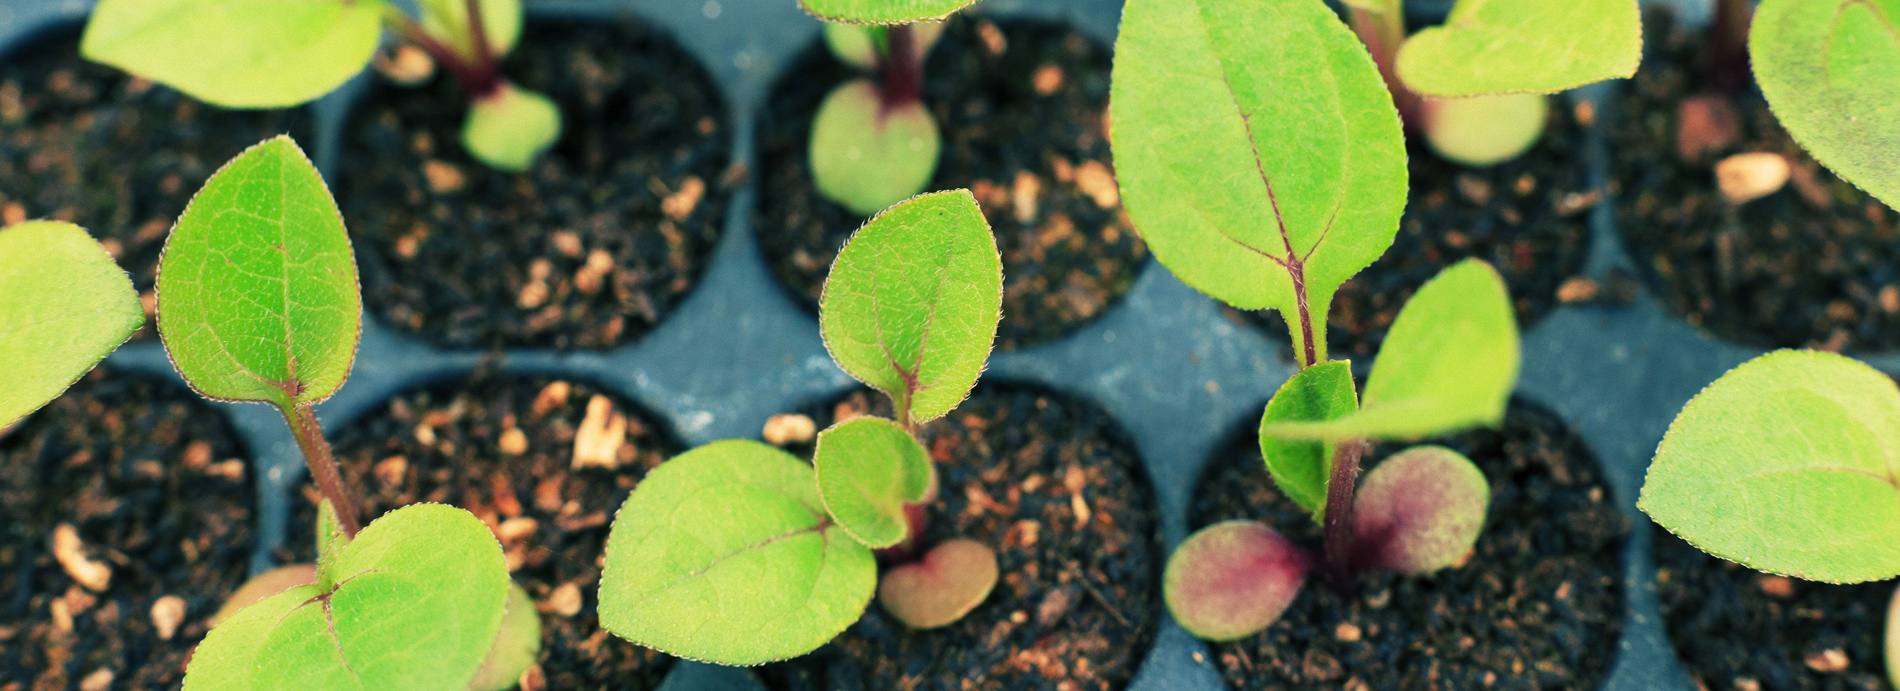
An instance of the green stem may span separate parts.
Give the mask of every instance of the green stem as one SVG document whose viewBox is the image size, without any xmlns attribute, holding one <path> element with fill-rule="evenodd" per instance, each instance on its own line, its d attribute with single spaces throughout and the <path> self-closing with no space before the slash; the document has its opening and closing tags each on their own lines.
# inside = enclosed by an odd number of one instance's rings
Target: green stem
<svg viewBox="0 0 1900 691">
<path fill-rule="evenodd" d="M 335 510 L 339 526 L 347 537 L 354 537 L 360 530 L 358 514 L 341 477 L 337 464 L 312 406 L 299 403 L 287 408 L 280 406 L 279 410 L 284 416 L 304 456 L 312 477 L 323 497 L 330 501 Z"/>
</svg>

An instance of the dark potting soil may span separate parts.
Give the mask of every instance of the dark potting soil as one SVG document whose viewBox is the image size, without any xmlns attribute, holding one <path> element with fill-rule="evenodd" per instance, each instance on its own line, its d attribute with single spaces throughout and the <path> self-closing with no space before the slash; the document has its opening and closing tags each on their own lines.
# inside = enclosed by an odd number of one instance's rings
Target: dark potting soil
<svg viewBox="0 0 1900 691">
<path fill-rule="evenodd" d="M 1851 585 L 1821 584 L 1765 574 L 1703 553 L 1670 533 L 1658 530 L 1653 551 L 1657 565 L 1657 591 L 1665 626 L 1678 654 L 1693 677 L 1707 689 L 1814 691 L 1878 690 L 1891 688 L 1885 680 L 1882 643 L 1887 607 L 1896 587 L 1893 581 Z"/>
<path fill-rule="evenodd" d="M 243 150 L 273 136 L 288 133 L 306 146 L 313 144 L 308 109 L 277 111 L 232 111 L 206 105 L 175 91 L 79 57 L 77 27 L 23 44 L 0 58 L 0 227 L 30 219 L 64 220 L 86 228 L 128 272 L 151 314 L 158 257 L 172 224 L 207 178 Z M 153 332 L 149 321 L 138 337 L 150 337 Z"/>
<path fill-rule="evenodd" d="M 1003 260 L 1005 283 L 998 347 L 1009 350 L 1061 338 L 1104 312 L 1131 288 L 1148 253 L 1120 204 L 1105 130 L 1111 65 L 1108 53 L 1075 31 L 1054 25 L 960 17 L 950 20 L 925 66 L 924 100 L 943 132 L 943 152 L 929 190 L 971 188 L 991 225 Z M 834 59 L 821 40 L 790 65 L 760 115 L 759 137 L 762 189 L 754 226 L 773 273 L 809 308 L 815 309 L 831 264 L 848 238 L 868 220 L 825 198 L 814 185 L 807 158 L 812 119 L 821 101 L 840 83 L 864 74 Z"/>
<path fill-rule="evenodd" d="M 1553 96 L 1545 134 L 1533 148 L 1520 157 L 1488 168 L 1472 168 L 1445 161 L 1420 142 L 1420 136 L 1408 133 L 1410 194 L 1395 241 L 1379 260 L 1340 287 L 1328 314 L 1327 341 L 1331 358 L 1366 361 L 1377 352 L 1397 314 L 1420 286 L 1454 263 L 1474 256 L 1497 267 L 1507 284 L 1520 328 L 1528 328 L 1561 303 L 1606 298 L 1611 290 L 1578 276 L 1590 244 L 1586 212 L 1601 201 L 1601 194 L 1591 189 L 1586 178 L 1583 152 L 1584 130 L 1596 120 L 1592 105 L 1565 108 L 1566 99 Z M 1287 323 L 1276 311 L 1242 312 L 1229 308 L 1230 315 L 1240 315 L 1282 342 L 1288 339 Z"/>
<path fill-rule="evenodd" d="M 733 185 L 727 108 L 704 69 L 670 40 L 629 21 L 590 24 L 532 22 L 502 67 L 509 79 L 552 98 L 563 109 L 563 130 L 558 144 L 519 175 L 490 170 L 464 151 L 460 138 L 469 96 L 444 74 L 423 88 L 407 89 L 379 80 L 354 110 L 343 139 L 337 196 L 359 251 L 367 305 L 387 323 L 446 347 L 606 348 L 638 340 L 664 318 L 698 282 L 724 224 L 728 194 Z"/>
<path fill-rule="evenodd" d="M 495 529 L 516 582 L 537 602 L 543 625 L 541 664 L 549 689 L 604 689 L 642 691 L 657 688 L 673 659 L 618 638 L 599 626 L 596 613 L 600 560 L 613 515 L 640 479 L 680 448 L 652 416 L 597 386 L 565 379 L 480 377 L 463 385 L 408 393 L 331 435 L 345 481 L 368 500 L 359 509 L 365 519 L 417 502 L 447 503 L 467 509 Z M 306 481 L 299 489 L 288 551 L 297 562 L 314 560 L 315 488 Z M 596 465 L 575 468 L 575 450 L 582 443 L 598 449 L 582 455 Z"/>
<path fill-rule="evenodd" d="M 1598 689 L 1613 665 L 1624 611 L 1621 548 L 1631 523 L 1612 503 L 1589 451 L 1554 415 L 1515 401 L 1501 429 L 1471 431 L 1432 441 L 1466 454 L 1485 474 L 1493 493 L 1484 530 L 1466 563 L 1425 577 L 1405 577 L 1380 571 L 1363 574 L 1360 595 L 1346 602 L 1314 572 L 1283 617 L 1263 632 L 1235 642 L 1210 644 L 1218 667 L 1231 686 L 1240 689 Z M 1254 435 L 1249 433 L 1216 459 L 1202 479 L 1189 520 L 1196 528 L 1227 519 L 1262 520 L 1317 554 L 1321 548 L 1319 525 L 1271 484 Z M 1365 456 L 1377 460 L 1411 445 L 1381 442 Z"/>
<path fill-rule="evenodd" d="M 936 463 L 942 485 L 922 541 L 925 548 L 958 537 L 975 539 L 997 550 L 1001 578 L 989 598 L 960 621 L 938 630 L 910 631 L 873 602 L 863 618 L 828 645 L 803 658 L 760 668 L 769 685 L 781 691 L 809 691 L 909 689 L 915 691 L 1110 691 L 1127 686 L 1156 632 L 1160 610 L 1159 573 L 1163 558 L 1155 505 L 1131 441 L 1101 409 L 1053 393 L 1025 387 L 983 384 L 955 412 L 924 426 L 921 436 Z M 869 413 L 889 416 L 890 404 L 883 395 L 859 390 L 834 403 L 805 409 L 821 429 L 836 420 Z M 793 448 L 808 456 L 809 444 Z"/>
<path fill-rule="evenodd" d="M 247 577 L 251 557 L 254 492 L 239 440 L 218 412 L 182 385 L 101 369 L 87 374 L 70 390 L 9 432 L 0 432 L 0 690 L 64 691 L 107 680 L 114 689 L 175 689 L 181 683 L 190 652 L 208 630 L 206 621 Z M 63 526 L 74 528 L 82 545 L 76 554 L 94 565 L 68 570 L 56 556 Z M 91 590 L 96 573 L 108 576 L 104 590 Z M 176 626 L 167 639 L 159 627 L 159 620 Z"/>
<path fill-rule="evenodd" d="M 1688 160 L 1678 150 L 1678 105 L 1686 98 L 1711 91 L 1704 51 L 1708 32 L 1680 26 L 1669 12 L 1657 9 L 1645 21 L 1647 55 L 1634 80 L 1618 97 L 1619 115 L 1610 129 L 1614 166 L 1611 185 L 1623 234 L 1656 293 L 1691 323 L 1730 341 L 1761 347 L 1818 347 L 1838 351 L 1888 351 L 1900 346 L 1900 215 L 1820 166 L 1781 128 L 1759 93 L 1734 94 L 1727 99 L 1739 117 L 1739 131 L 1733 141 Z M 1720 195 L 1713 170 L 1716 162 L 1745 151 L 1783 154 L 1791 165 L 1792 178 L 1780 191 L 1736 207 Z"/>
</svg>

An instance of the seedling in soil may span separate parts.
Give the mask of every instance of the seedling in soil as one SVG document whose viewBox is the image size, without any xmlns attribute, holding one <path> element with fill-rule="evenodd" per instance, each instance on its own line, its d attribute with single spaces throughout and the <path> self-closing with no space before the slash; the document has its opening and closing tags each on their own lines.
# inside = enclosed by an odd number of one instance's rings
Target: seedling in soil
<svg viewBox="0 0 1900 691">
<path fill-rule="evenodd" d="M 501 689 L 510 687 L 534 657 L 520 655 L 521 637 L 504 633 L 504 619 L 522 626 L 521 606 L 509 617 L 510 581 L 498 542 L 480 520 L 460 509 L 427 503 L 394 510 L 359 531 L 356 513 L 313 409 L 342 385 L 353 363 L 362 316 L 356 270 L 340 213 L 318 173 L 291 139 L 280 136 L 248 149 L 211 177 L 190 203 L 167 239 L 157 281 L 159 334 L 174 365 L 194 390 L 211 399 L 275 405 L 288 422 L 323 497 L 318 543 L 320 558 L 313 570 L 269 573 L 235 596 L 258 601 L 223 617 L 194 653 L 184 685 L 185 689 L 329 688 Z M 479 671 L 506 681 L 471 687 Z M 492 658 L 512 668 L 490 672 L 482 668 Z"/>
<path fill-rule="evenodd" d="M 1488 503 L 1488 485 L 1470 461 L 1447 449 L 1428 446 L 1409 449 L 1381 463 L 1359 484 L 1358 471 L 1366 439 L 1413 439 L 1501 421 L 1518 370 L 1518 336 L 1503 281 L 1489 265 L 1471 259 L 1450 267 L 1419 290 L 1393 323 L 1361 397 L 1354 389 L 1350 363 L 1326 359 L 1325 310 L 1338 286 L 1390 247 L 1406 197 L 1406 157 L 1399 116 L 1376 65 L 1346 26 L 1321 3 L 1289 0 L 1239 2 L 1132 0 L 1126 5 L 1112 86 L 1113 137 L 1126 207 L 1159 260 L 1187 284 L 1240 309 L 1276 309 L 1286 316 L 1300 371 L 1275 394 L 1260 423 L 1262 453 L 1275 484 L 1326 526 L 1323 556 L 1316 560 L 1266 525 L 1250 522 L 1218 523 L 1189 538 L 1171 558 L 1164 575 L 1165 596 L 1178 622 L 1198 636 L 1220 639 L 1242 637 L 1273 623 L 1295 596 L 1309 567 L 1322 563 L 1334 588 L 1350 594 L 1363 568 L 1425 573 L 1455 564 L 1475 543 Z"/>
<path fill-rule="evenodd" d="M 301 0 L 294 2 L 207 0 L 104 0 L 93 10 L 80 47 L 85 57 L 167 85 L 205 102 L 230 108 L 275 108 L 303 104 L 336 89 L 371 62 L 386 27 L 406 44 L 402 69 L 424 78 L 438 64 L 464 87 L 472 102 L 463 130 L 463 145 L 475 157 L 495 169 L 521 171 L 560 138 L 561 114 L 549 98 L 508 82 L 500 72 L 500 60 L 514 47 L 522 28 L 521 0 L 419 0 L 420 15 L 412 16 L 387 0 Z"/>
<path fill-rule="evenodd" d="M 811 465 L 764 443 L 734 440 L 717 442 L 679 456 L 647 475 L 621 508 L 608 541 L 599 606 L 602 626 L 631 641 L 682 657 L 732 665 L 756 665 L 803 655 L 826 643 L 860 618 L 875 594 L 889 613 L 916 629 L 952 624 L 987 598 L 998 577 L 992 548 L 968 539 L 933 546 L 920 561 L 891 569 L 878 584 L 877 557 L 904 558 L 914 552 L 938 481 L 933 463 L 916 436 L 920 424 L 947 414 L 965 399 L 983 369 L 1000 317 L 1002 267 L 992 234 L 971 193 L 959 190 L 921 196 L 887 210 L 858 231 L 836 259 L 821 302 L 821 331 L 833 357 L 846 372 L 891 397 L 896 420 L 864 417 L 843 421 L 820 433 Z"/>
<path fill-rule="evenodd" d="M 82 228 L 63 222 L 31 221 L 0 229 L 0 363 L 6 363 L 0 370 L 0 431 L 54 399 L 134 334 L 144 323 L 144 311 L 129 278 L 102 246 Z"/>
</svg>

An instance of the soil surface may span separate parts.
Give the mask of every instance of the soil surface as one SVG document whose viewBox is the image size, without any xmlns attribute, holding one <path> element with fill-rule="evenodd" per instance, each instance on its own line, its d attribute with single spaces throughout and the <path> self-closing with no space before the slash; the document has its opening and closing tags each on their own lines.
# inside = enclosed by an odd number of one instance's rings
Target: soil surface
<svg viewBox="0 0 1900 691">
<path fill-rule="evenodd" d="M 134 375 L 95 370 L 11 432 L 0 431 L 0 690 L 67 691 L 105 680 L 115 689 L 176 689 L 182 681 L 190 652 L 208 630 L 205 621 L 248 576 L 252 545 L 254 492 L 239 440 L 218 412 L 184 387 Z M 66 525 L 76 530 L 82 546 L 74 555 L 93 565 L 69 570 L 55 556 L 56 535 Z M 184 608 L 169 639 L 158 628 L 153 606 L 161 601 Z M 93 572 L 109 577 L 100 591 Z"/>
<path fill-rule="evenodd" d="M 1103 313 L 1131 288 L 1148 253 L 1121 206 L 1105 130 L 1111 65 L 1108 52 L 1075 31 L 1055 25 L 961 17 L 951 19 L 925 66 L 924 101 L 941 127 L 944 149 L 929 190 L 972 189 L 992 227 L 1003 259 L 1005 286 L 998 347 L 1007 350 L 1058 339 Z M 773 273 L 809 308 L 814 310 L 833 260 L 848 238 L 868 220 L 823 197 L 814 186 L 807 159 L 812 119 L 820 102 L 841 82 L 864 75 L 834 58 L 821 40 L 791 64 L 760 116 L 759 144 L 763 186 L 753 225 Z"/>
<path fill-rule="evenodd" d="M 1691 323 L 1730 341 L 1761 347 L 1816 347 L 1838 351 L 1888 351 L 1900 346 L 1900 215 L 1817 164 L 1782 130 L 1758 92 L 1734 94 L 1723 99 L 1733 108 L 1739 128 L 1726 142 L 1688 158 L 1678 149 L 1679 106 L 1685 98 L 1705 94 L 1722 98 L 1709 87 L 1709 63 L 1703 56 L 1707 33 L 1678 26 L 1667 11 L 1655 10 L 1645 20 L 1647 54 L 1640 70 L 1618 99 L 1619 115 L 1610 131 L 1614 164 L 1612 182 L 1619 222 L 1630 249 L 1658 296 Z M 1730 155 L 1746 152 L 1779 153 L 1791 163 L 1792 180 L 1777 192 L 1737 207 L 1721 197 L 1713 166 Z"/>
<path fill-rule="evenodd" d="M 625 21 L 585 24 L 531 22 L 502 69 L 513 82 L 551 97 L 564 111 L 560 142 L 521 175 L 489 170 L 464 151 L 460 137 L 469 97 L 452 79 L 440 74 L 426 87 L 408 90 L 380 80 L 356 107 L 344 134 L 337 196 L 358 248 L 367 305 L 387 323 L 447 347 L 605 348 L 638 340 L 664 318 L 698 281 L 720 234 L 733 181 L 727 108 L 704 70 L 671 40 Z"/>
<path fill-rule="evenodd" d="M 481 378 L 464 385 L 402 394 L 377 411 L 331 435 L 345 480 L 369 499 L 360 509 L 366 519 L 417 501 L 447 503 L 467 509 L 496 529 L 513 575 L 542 611 L 543 647 L 540 661 L 549 689 L 603 689 L 642 691 L 657 688 L 673 659 L 613 636 L 597 624 L 596 609 L 601 555 L 613 515 L 643 475 L 679 449 L 653 417 L 600 387 L 561 378 Z M 316 491 L 306 480 L 296 497 L 290 552 L 296 561 L 312 561 Z M 580 441 L 601 442 L 600 454 L 583 456 L 609 464 L 575 469 L 575 448 Z M 624 421 L 624 436 L 612 436 L 615 416 Z"/>
<path fill-rule="evenodd" d="M 1821 584 L 1765 574 L 1703 553 L 1673 535 L 1659 529 L 1656 533 L 1657 591 L 1668 634 L 1691 675 L 1707 689 L 1837 691 L 1887 689 L 1881 641 L 1887 607 L 1896 587 L 1892 581 L 1852 585 Z"/>
<path fill-rule="evenodd" d="M 984 384 L 954 412 L 924 426 L 921 436 L 936 463 L 942 486 L 922 542 L 927 547 L 958 537 L 976 539 L 997 550 L 1001 579 L 988 599 L 962 620 L 944 628 L 922 632 L 909 631 L 874 602 L 860 621 L 813 655 L 762 668 L 762 676 L 778 691 L 810 691 L 908 689 L 915 691 L 1108 691 L 1126 687 L 1152 642 L 1161 609 L 1159 574 L 1164 558 L 1155 506 L 1132 441 L 1099 408 L 1039 389 Z M 889 416 L 891 406 L 883 395 L 860 390 L 831 405 L 805 410 L 823 428 L 839 419 L 870 413 Z M 809 455 L 809 444 L 793 450 Z"/>
<path fill-rule="evenodd" d="M 1609 291 L 1579 276 L 1589 247 L 1588 210 L 1601 202 L 1601 194 L 1588 187 L 1583 152 L 1584 130 L 1595 121 L 1595 111 L 1587 104 L 1568 109 L 1566 98 L 1553 97 L 1546 130 L 1540 141 L 1521 157 L 1487 168 L 1470 168 L 1443 160 L 1421 143 L 1421 135 L 1408 132 L 1410 194 L 1395 241 L 1380 259 L 1341 286 L 1329 310 L 1327 336 L 1330 358 L 1364 362 L 1377 352 L 1399 311 L 1419 287 L 1455 262 L 1474 257 L 1489 262 L 1500 271 L 1508 287 L 1520 329 L 1526 329 L 1560 304 L 1608 297 Z M 1288 341 L 1286 323 L 1276 311 L 1243 312 L 1228 310 L 1265 330 L 1278 341 Z"/>
<path fill-rule="evenodd" d="M 76 26 L 18 47 L 0 58 L 0 227 L 30 219 L 68 220 L 89 230 L 131 275 L 151 314 L 158 257 L 171 226 L 206 179 L 243 150 L 275 135 L 289 133 L 306 147 L 314 144 L 308 110 L 268 111 L 232 111 L 210 106 L 163 87 L 80 57 Z M 149 321 L 138 337 L 153 335 Z"/>
<path fill-rule="evenodd" d="M 1630 523 L 1613 505 L 1590 452 L 1554 415 L 1514 402 L 1501 430 L 1472 431 L 1432 441 L 1463 453 L 1484 472 L 1493 493 L 1485 528 L 1467 563 L 1430 576 L 1404 577 L 1379 571 L 1362 574 L 1360 595 L 1347 603 L 1314 572 L 1284 617 L 1259 634 L 1234 642 L 1210 644 L 1219 669 L 1232 687 L 1240 689 L 1598 689 L 1610 671 L 1624 614 L 1621 550 Z M 1318 554 L 1321 545 L 1319 525 L 1273 486 L 1251 432 L 1218 457 L 1203 478 L 1189 520 L 1196 528 L 1227 519 L 1262 520 Z M 1365 457 L 1379 460 L 1410 445 L 1378 443 Z"/>
</svg>

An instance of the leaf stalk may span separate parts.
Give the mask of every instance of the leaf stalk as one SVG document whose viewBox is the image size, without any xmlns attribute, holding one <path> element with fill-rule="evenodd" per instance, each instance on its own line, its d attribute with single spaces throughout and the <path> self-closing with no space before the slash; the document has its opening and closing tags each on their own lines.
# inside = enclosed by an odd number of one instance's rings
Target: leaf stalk
<svg viewBox="0 0 1900 691">
<path fill-rule="evenodd" d="M 360 530 L 358 513 L 341 476 L 330 446 L 327 441 L 311 404 L 297 403 L 280 409 L 297 441 L 313 479 L 323 497 L 329 500 L 335 509 L 338 523 L 346 537 L 354 537 Z"/>
</svg>

